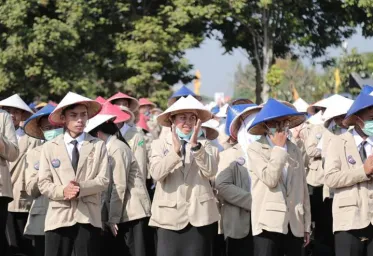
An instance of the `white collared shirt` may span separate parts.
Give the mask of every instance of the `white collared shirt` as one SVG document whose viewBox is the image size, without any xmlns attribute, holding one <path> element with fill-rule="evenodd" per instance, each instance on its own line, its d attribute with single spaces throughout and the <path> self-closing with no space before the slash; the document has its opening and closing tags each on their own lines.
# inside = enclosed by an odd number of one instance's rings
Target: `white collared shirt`
<svg viewBox="0 0 373 256">
<path fill-rule="evenodd" d="M 285 143 L 284 147 L 275 146 L 267 134 L 266 136 L 267 140 L 270 145 L 272 148 L 277 147 L 282 149 L 283 150 L 287 151 L 287 146 Z M 287 178 L 287 167 L 288 169 L 287 165 L 285 165 L 282 171 L 282 178 L 285 184 L 286 184 Z"/>
<path fill-rule="evenodd" d="M 79 152 L 81 148 L 85 138 L 85 134 L 84 132 L 79 136 L 76 138 L 72 138 L 68 132 L 66 131 L 64 134 L 64 140 L 65 144 L 70 160 L 72 160 L 72 152 L 74 148 L 74 146 L 71 142 L 74 140 L 76 140 L 78 143 L 78 145 L 77 145 Z"/>
<path fill-rule="evenodd" d="M 368 157 L 372 154 L 373 141 L 373 137 L 368 137 L 366 140 L 367 142 L 364 147 L 366 154 L 367 158 Z M 355 129 L 353 129 L 352 132 L 352 134 L 354 138 L 358 151 L 360 151 L 361 145 L 362 142 L 364 141 L 362 137 L 357 133 Z"/>
<path fill-rule="evenodd" d="M 24 130 L 20 127 L 16 130 L 16 135 L 18 143 L 19 141 L 25 134 Z"/>
<path fill-rule="evenodd" d="M 127 132 L 131 127 L 128 123 L 125 123 L 121 129 L 120 130 L 122 136 L 126 136 L 125 135 Z"/>
</svg>

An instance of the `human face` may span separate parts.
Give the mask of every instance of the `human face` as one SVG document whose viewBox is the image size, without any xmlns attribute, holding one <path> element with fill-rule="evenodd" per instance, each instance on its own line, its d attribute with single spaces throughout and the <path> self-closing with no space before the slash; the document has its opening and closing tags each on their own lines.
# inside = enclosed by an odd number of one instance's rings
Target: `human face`
<svg viewBox="0 0 373 256">
<path fill-rule="evenodd" d="M 140 114 L 146 114 L 148 113 L 149 115 L 151 108 L 149 105 L 145 105 L 140 107 L 139 106 L 139 110 Z"/>
<path fill-rule="evenodd" d="M 57 126 L 52 125 L 48 120 L 48 118 L 49 117 L 45 116 L 40 119 L 39 124 L 40 129 L 44 132 L 60 128 L 61 127 Z"/>
<path fill-rule="evenodd" d="M 368 108 L 358 113 L 356 120 L 356 124 L 362 129 L 364 128 L 364 122 L 367 121 L 373 120 L 373 108 Z"/>
<path fill-rule="evenodd" d="M 88 116 L 87 107 L 84 105 L 77 105 L 75 108 L 68 110 L 65 111 L 64 115 L 61 116 L 62 119 L 66 129 L 73 138 L 77 137 L 82 133 L 83 133 L 85 127 L 88 120 Z"/>
<path fill-rule="evenodd" d="M 114 101 L 113 100 L 113 104 L 119 106 L 123 106 L 128 108 L 129 106 L 129 100 L 125 99 L 118 99 Z"/>
<path fill-rule="evenodd" d="M 173 121 L 176 127 L 184 134 L 189 134 L 193 129 L 196 124 L 197 120 L 197 116 L 193 113 L 191 113 L 187 112 L 189 113 L 176 114 L 174 117 L 174 121 Z"/>
<path fill-rule="evenodd" d="M 340 116 L 335 118 L 334 117 L 334 122 L 340 127 L 344 128 L 348 128 L 343 124 L 344 117 L 346 116 Z"/>
<path fill-rule="evenodd" d="M 17 128 L 18 128 L 20 124 L 21 121 L 24 121 L 25 117 L 25 111 L 22 110 L 17 108 L 9 107 L 3 107 L 4 110 L 8 112 L 11 116 L 13 123 L 16 129 Z"/>
</svg>

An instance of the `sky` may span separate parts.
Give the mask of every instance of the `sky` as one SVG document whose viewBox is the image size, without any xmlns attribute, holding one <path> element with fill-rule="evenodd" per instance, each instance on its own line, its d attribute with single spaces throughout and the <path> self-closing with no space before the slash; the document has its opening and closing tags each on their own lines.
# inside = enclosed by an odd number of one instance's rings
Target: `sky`
<svg viewBox="0 0 373 256">
<path fill-rule="evenodd" d="M 188 50 L 186 53 L 186 57 L 190 63 L 194 65 L 194 71 L 198 69 L 202 74 L 200 93 L 207 96 L 213 97 L 215 92 L 222 92 L 226 95 L 232 96 L 233 92 L 232 85 L 235 71 L 239 63 L 245 64 L 249 62 L 245 56 L 245 52 L 241 50 L 235 50 L 231 55 L 227 54 L 224 54 L 224 50 L 218 41 L 211 39 L 206 39 L 199 48 Z M 368 52 L 373 51 L 373 39 L 367 39 L 363 38 L 360 31 L 347 41 L 348 43 L 348 49 L 357 48 L 359 53 Z M 339 56 L 342 52 L 342 47 L 337 48 L 328 48 L 328 56 Z M 306 59 L 302 61 L 307 65 L 310 65 L 310 61 Z M 193 85 L 189 83 L 188 87 L 193 90 Z M 176 88 L 180 86 L 179 84 Z"/>
</svg>

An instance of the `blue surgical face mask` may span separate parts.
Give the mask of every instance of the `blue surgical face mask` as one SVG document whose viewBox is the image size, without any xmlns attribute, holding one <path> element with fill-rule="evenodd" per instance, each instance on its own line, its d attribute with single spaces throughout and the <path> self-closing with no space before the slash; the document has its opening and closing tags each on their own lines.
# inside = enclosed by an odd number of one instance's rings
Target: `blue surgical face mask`
<svg viewBox="0 0 373 256">
<path fill-rule="evenodd" d="M 63 128 L 57 128 L 59 129 L 55 129 L 47 131 L 43 131 L 44 137 L 46 141 L 49 141 L 53 139 L 62 134 L 63 134 L 64 130 Z"/>
<path fill-rule="evenodd" d="M 277 129 L 275 128 L 269 128 L 269 130 L 270 134 L 274 135 L 276 133 Z"/>
<path fill-rule="evenodd" d="M 176 132 L 179 138 L 183 140 L 190 140 L 191 137 L 194 131 L 195 130 L 192 130 L 187 134 L 182 133 L 182 131 L 180 129 L 176 127 Z M 198 137 L 199 137 L 203 135 L 203 132 L 201 128 L 198 135 Z"/>
<path fill-rule="evenodd" d="M 364 121 L 364 128 L 363 126 L 362 130 L 364 133 L 365 134 L 370 137 L 373 136 L 373 120 L 367 120 L 369 121 Z"/>
</svg>

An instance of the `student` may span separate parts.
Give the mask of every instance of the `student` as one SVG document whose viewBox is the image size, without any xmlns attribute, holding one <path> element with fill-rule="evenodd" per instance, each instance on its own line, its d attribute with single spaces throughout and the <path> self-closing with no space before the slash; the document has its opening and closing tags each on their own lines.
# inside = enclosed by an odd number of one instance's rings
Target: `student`
<svg viewBox="0 0 373 256">
<path fill-rule="evenodd" d="M 325 184 L 329 187 L 335 190 L 333 202 L 333 227 L 335 243 L 335 250 L 336 256 L 364 256 L 373 255 L 373 241 L 372 208 L 373 188 L 372 184 L 373 162 L 372 150 L 373 140 L 373 131 L 372 127 L 373 111 L 373 97 L 362 92 L 355 100 L 348 112 L 343 122 L 345 127 L 352 126 L 354 127 L 339 136 L 334 136 L 329 144 L 325 161 Z"/>
<path fill-rule="evenodd" d="M 213 240 L 217 231 L 217 222 L 219 218 L 219 214 L 211 185 L 209 179 L 215 176 L 219 159 L 218 154 L 218 149 L 207 140 L 202 137 L 201 124 L 211 118 L 211 113 L 199 102 L 191 96 L 181 98 L 156 119 L 163 126 L 172 127 L 172 132 L 163 139 L 155 140 L 152 145 L 152 154 L 150 162 L 150 169 L 152 177 L 157 183 L 152 208 L 152 214 L 149 225 L 158 227 L 157 234 L 158 238 L 157 251 L 157 256 L 209 256 L 212 252 Z"/>
<path fill-rule="evenodd" d="M 109 180 L 107 151 L 104 142 L 85 133 L 84 129 L 88 119 L 96 115 L 101 110 L 101 104 L 79 95 L 69 92 L 48 118 L 53 125 L 64 125 L 65 133 L 44 144 L 41 154 L 38 186 L 41 194 L 49 198 L 49 204 L 45 222 L 45 255 L 52 256 L 71 256 L 73 249 L 76 256 L 86 256 L 99 255 L 101 220 L 101 194 L 108 186 Z"/>
<path fill-rule="evenodd" d="M 247 130 L 262 106 L 251 104 L 233 119 L 230 126 L 230 136 L 238 138 L 238 144 L 220 153 L 220 159 L 218 172 L 215 184 L 218 191 L 218 195 L 222 204 L 221 214 L 223 230 L 226 241 L 226 246 L 227 256 L 245 256 L 253 254 L 253 241 L 250 222 L 251 220 L 251 185 L 249 173 L 247 169 L 248 164 L 247 148 L 250 143 L 259 137 L 248 134 Z"/>
<path fill-rule="evenodd" d="M 124 143 L 117 127 L 112 120 L 115 119 L 115 115 L 100 115 L 90 119 L 89 125 L 86 129 L 91 135 L 103 140 L 106 144 L 110 161 L 110 175 L 112 178 L 105 200 L 108 208 L 108 223 L 113 234 L 116 238 L 117 244 L 116 251 L 124 254 L 128 253 L 133 256 L 144 256 L 149 255 L 154 252 L 154 247 L 147 243 L 152 242 L 152 237 L 147 234 L 150 211 L 150 199 L 145 186 L 145 180 L 143 179 L 136 160 L 133 155 L 129 147 Z"/>
<path fill-rule="evenodd" d="M 5 252 L 7 249 L 7 245 L 5 233 L 6 226 L 8 215 L 8 205 L 13 199 L 12 185 L 11 180 L 9 166 L 9 162 L 13 162 L 17 159 L 19 155 L 19 151 L 15 129 L 12 120 L 11 115 L 4 110 L 0 109 L 0 160 L 1 164 L 0 169 L 0 184 L 1 182 L 0 191 L 0 252 Z"/>
<path fill-rule="evenodd" d="M 109 98 L 107 101 L 115 105 L 129 108 L 131 112 L 135 112 L 139 108 L 139 104 L 138 100 L 126 94 L 119 92 L 118 93 Z"/>
<path fill-rule="evenodd" d="M 26 153 L 30 151 L 37 146 L 40 145 L 40 141 L 30 137 L 24 133 L 22 125 L 27 118 L 33 114 L 32 110 L 28 106 L 19 96 L 20 95 L 16 94 L 1 101 L 0 106 L 11 115 L 16 132 L 17 139 L 19 147 L 19 155 L 16 160 L 10 163 L 10 174 L 14 200 L 8 205 L 7 236 L 9 246 L 9 250 L 8 252 L 10 255 L 20 253 L 25 254 L 33 250 L 31 241 L 23 236 L 23 232 L 25 227 L 32 202 L 32 197 L 28 196 L 25 190 L 25 185 Z"/>
<path fill-rule="evenodd" d="M 25 228 L 24 233 L 25 236 L 33 240 L 34 248 L 34 256 L 45 256 L 45 239 L 44 226 L 45 218 L 48 206 L 48 199 L 40 194 L 38 186 L 38 172 L 40 168 L 40 159 L 42 146 L 38 146 L 30 151 L 26 154 L 25 188 L 28 195 L 34 198 Z M 48 117 L 56 107 L 48 104 L 43 108 L 26 120 L 24 127 L 25 133 L 29 136 L 40 140 L 49 141 L 61 134 L 63 134 L 63 128 L 49 124 Z"/>
<path fill-rule="evenodd" d="M 261 135 L 262 137 L 248 146 L 248 162 L 252 163 L 249 167 L 251 182 L 252 204 L 251 210 L 254 247 L 254 256 L 297 256 L 302 255 L 304 248 L 309 242 L 310 238 L 311 218 L 309 198 L 302 155 L 298 148 L 288 139 L 288 129 L 295 127 L 305 121 L 305 116 L 294 109 L 273 99 L 269 99 L 262 109 L 257 115 L 249 129 L 249 133 L 253 135 Z"/>
</svg>

